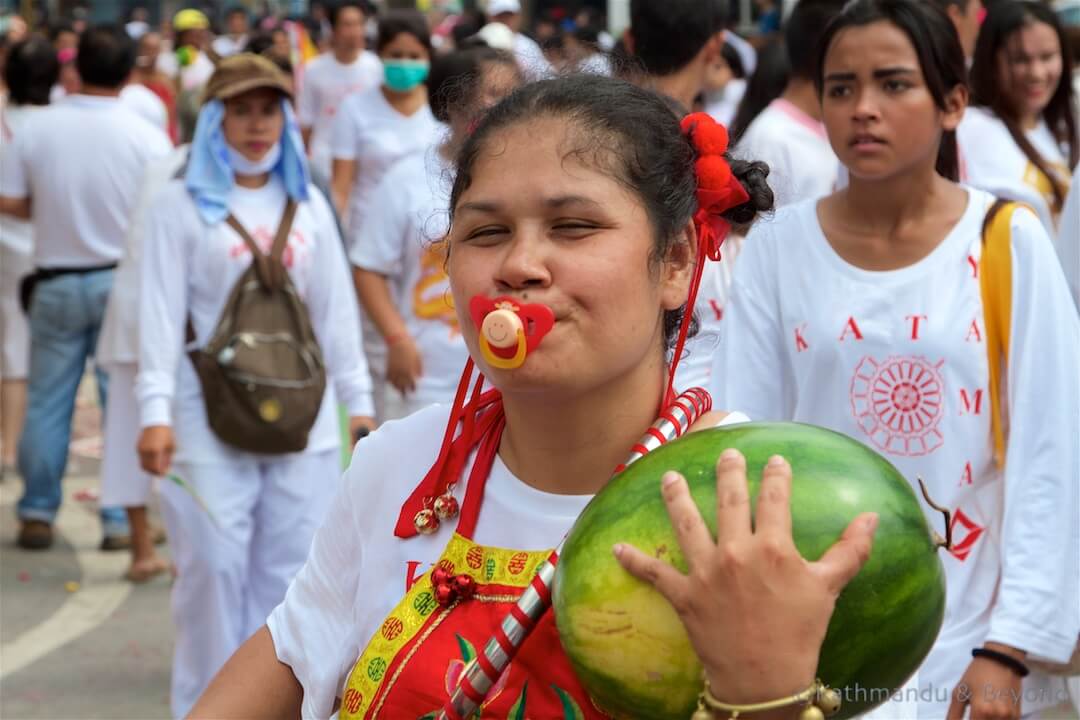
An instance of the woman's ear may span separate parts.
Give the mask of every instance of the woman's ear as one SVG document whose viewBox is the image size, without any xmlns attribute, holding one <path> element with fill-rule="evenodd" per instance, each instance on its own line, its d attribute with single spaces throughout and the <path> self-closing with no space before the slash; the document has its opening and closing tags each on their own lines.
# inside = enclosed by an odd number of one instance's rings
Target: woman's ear
<svg viewBox="0 0 1080 720">
<path fill-rule="evenodd" d="M 963 85 L 956 85 L 945 97 L 942 125 L 945 131 L 951 131 L 956 130 L 962 120 L 969 101 L 969 91 L 967 87 Z"/>
<path fill-rule="evenodd" d="M 693 221 L 689 221 L 672 242 L 665 255 L 661 279 L 662 304 L 665 310 L 676 310 L 687 303 L 691 282 L 697 261 L 698 249 L 698 236 L 696 227 Z"/>
</svg>

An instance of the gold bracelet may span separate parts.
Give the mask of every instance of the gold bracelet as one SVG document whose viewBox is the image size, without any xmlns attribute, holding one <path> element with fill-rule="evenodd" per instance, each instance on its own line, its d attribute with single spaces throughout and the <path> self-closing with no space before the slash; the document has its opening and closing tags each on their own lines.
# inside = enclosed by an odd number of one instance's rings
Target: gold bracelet
<svg viewBox="0 0 1080 720">
<path fill-rule="evenodd" d="M 714 720 L 716 711 L 728 713 L 728 720 L 736 720 L 743 714 L 764 712 L 801 704 L 805 706 L 799 715 L 799 720 L 822 720 L 837 713 L 841 706 L 840 694 L 827 686 L 819 680 L 815 680 L 806 690 L 791 696 L 772 701 L 747 705 L 735 705 L 722 702 L 713 697 L 707 678 L 704 688 L 698 699 L 698 707 L 691 717 L 691 720 Z"/>
</svg>

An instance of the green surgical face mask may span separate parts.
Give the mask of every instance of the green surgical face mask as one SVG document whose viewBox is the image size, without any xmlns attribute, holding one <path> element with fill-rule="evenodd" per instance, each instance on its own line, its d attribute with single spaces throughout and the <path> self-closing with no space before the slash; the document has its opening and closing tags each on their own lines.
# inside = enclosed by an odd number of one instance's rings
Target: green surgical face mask
<svg viewBox="0 0 1080 720">
<path fill-rule="evenodd" d="M 406 92 L 415 88 L 425 81 L 429 74 L 430 62 L 423 60 L 403 60 L 389 59 L 383 61 L 385 82 L 386 86 L 393 91 Z"/>
</svg>

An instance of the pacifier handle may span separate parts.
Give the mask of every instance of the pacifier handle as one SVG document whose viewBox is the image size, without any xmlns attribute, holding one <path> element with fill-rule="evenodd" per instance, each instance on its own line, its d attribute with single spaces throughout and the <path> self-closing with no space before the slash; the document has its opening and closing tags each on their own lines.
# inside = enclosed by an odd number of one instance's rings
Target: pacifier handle
<svg viewBox="0 0 1080 720">
<path fill-rule="evenodd" d="M 480 332 L 490 345 L 502 349 L 513 347 L 518 343 L 519 333 L 524 334 L 525 329 L 524 324 L 516 313 L 509 309 L 501 308 L 489 313 L 485 316 L 481 325 Z"/>
</svg>

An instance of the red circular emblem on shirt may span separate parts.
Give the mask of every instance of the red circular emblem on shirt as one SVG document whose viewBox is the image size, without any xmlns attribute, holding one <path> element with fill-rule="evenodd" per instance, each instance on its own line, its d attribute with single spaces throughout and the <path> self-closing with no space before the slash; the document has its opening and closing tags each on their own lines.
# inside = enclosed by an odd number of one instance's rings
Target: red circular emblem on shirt
<svg viewBox="0 0 1080 720">
<path fill-rule="evenodd" d="M 389 617 L 384 623 L 381 630 L 382 636 L 387 640 L 392 640 L 398 636 L 403 630 L 403 625 L 402 621 L 395 617 Z"/>
<path fill-rule="evenodd" d="M 517 575 L 524 571 L 528 558 L 528 554 L 524 552 L 519 552 L 512 556 L 507 566 L 509 571 L 512 575 Z"/>
<path fill-rule="evenodd" d="M 349 688 L 346 692 L 343 701 L 343 706 L 351 713 L 357 713 L 363 701 L 363 694 L 354 688 Z"/>
<path fill-rule="evenodd" d="M 480 568 L 483 563 L 484 555 L 483 550 L 479 547 L 474 546 L 468 550 L 466 557 L 466 561 L 469 567 L 475 570 Z"/>
<path fill-rule="evenodd" d="M 934 365 L 922 357 L 908 357 L 892 356 L 880 362 L 868 355 L 860 361 L 852 378 L 850 390 L 851 407 L 857 423 L 875 445 L 884 452 L 900 456 L 919 456 L 931 453 L 943 444 L 944 438 L 938 427 L 944 412 L 944 381 L 940 371 L 944 360 Z"/>
</svg>

